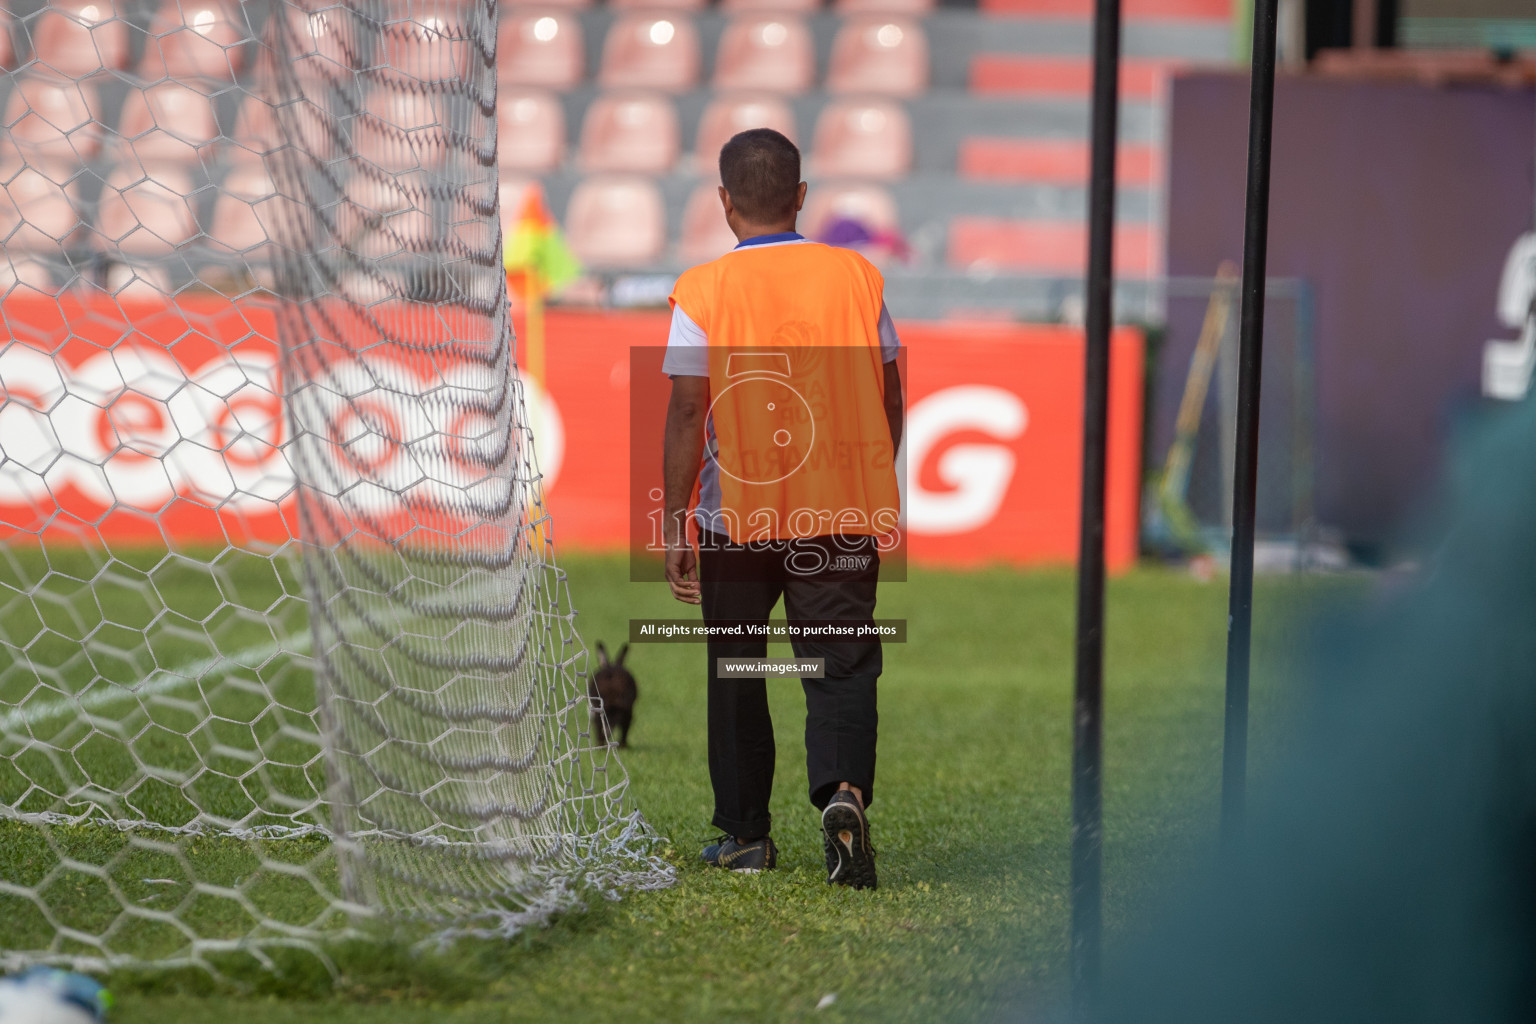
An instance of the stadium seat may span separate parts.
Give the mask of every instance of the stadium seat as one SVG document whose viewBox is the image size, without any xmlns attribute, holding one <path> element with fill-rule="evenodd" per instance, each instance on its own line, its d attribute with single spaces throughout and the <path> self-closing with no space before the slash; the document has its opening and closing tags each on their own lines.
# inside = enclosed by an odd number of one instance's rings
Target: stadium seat
<svg viewBox="0 0 1536 1024">
<path fill-rule="evenodd" d="M 701 117 L 697 135 L 695 155 L 700 173 L 712 173 L 717 166 L 720 150 L 732 136 L 742 131 L 762 127 L 775 129 L 794 141 L 797 135 L 794 113 L 783 99 L 773 96 L 723 97 L 712 100 Z"/>
<path fill-rule="evenodd" d="M 211 224 L 206 233 L 213 245 L 247 255 L 248 260 L 258 256 L 257 250 L 268 242 L 276 225 L 273 218 L 278 200 L 272 181 L 261 164 L 248 162 L 232 169 L 223 182 L 213 209 Z"/>
<path fill-rule="evenodd" d="M 80 227 L 79 216 L 63 185 L 53 179 L 40 167 L 0 166 L 0 251 L 7 253 L 59 253 Z"/>
<path fill-rule="evenodd" d="M 628 10 L 654 12 L 665 11 L 674 11 L 691 12 L 705 9 L 708 5 L 708 0 L 608 0 L 607 7 L 621 11 Z"/>
<path fill-rule="evenodd" d="M 112 0 L 65 0 L 43 11 L 31 25 L 34 58 L 41 66 L 67 77 L 80 77 L 106 70 L 121 70 L 126 66 L 129 55 L 128 25 Z"/>
<path fill-rule="evenodd" d="M 163 0 L 150 24 L 150 33 L 140 73 L 146 80 L 202 78 L 232 80 L 243 66 L 243 45 L 250 36 L 243 17 L 220 0 Z"/>
<path fill-rule="evenodd" d="M 31 258 L 21 252 L 0 249 L 0 296 L 10 297 L 16 289 L 29 290 L 56 297 L 62 291 L 44 260 Z"/>
<path fill-rule="evenodd" d="M 150 256 L 167 254 L 197 235 L 197 228 L 193 213 L 191 180 L 186 174 L 166 169 L 153 176 L 146 176 L 137 170 L 124 167 L 113 172 L 102 191 L 98 210 L 97 225 L 103 248 L 124 254 Z"/>
<path fill-rule="evenodd" d="M 657 95 L 627 94 L 601 96 L 587 109 L 581 132 L 579 163 L 582 170 L 588 172 L 626 172 L 660 174 L 669 171 L 677 161 L 680 145 L 680 131 L 676 109 L 670 99 Z"/>
<path fill-rule="evenodd" d="M 756 12 L 761 13 L 803 14 L 813 14 L 820 9 L 822 0 L 720 0 L 721 9 L 730 13 Z"/>
<path fill-rule="evenodd" d="M 428 251 L 436 233 L 436 223 L 420 201 L 404 188 L 398 179 L 379 179 L 363 175 L 354 175 L 346 185 L 344 201 L 336 211 L 337 234 L 365 260 L 390 258 L 414 248 L 418 251 Z"/>
<path fill-rule="evenodd" d="M 343 43 L 340 31 L 340 16 L 331 10 L 323 9 L 310 13 L 299 7 L 289 7 L 286 16 L 291 20 L 287 31 L 292 49 L 291 56 L 296 73 L 300 78 L 333 79 L 337 76 L 353 72 L 352 59 Z"/>
<path fill-rule="evenodd" d="M 437 166 L 446 155 L 446 147 L 435 142 L 434 137 L 443 131 L 443 123 L 438 100 L 431 94 L 380 91 L 370 95 L 365 116 L 357 118 L 353 132 L 353 144 L 358 157 L 394 174 Z"/>
<path fill-rule="evenodd" d="M 277 149 L 282 132 L 290 133 L 306 152 L 328 159 L 337 159 L 337 142 L 332 132 L 332 118 L 313 104 L 295 103 L 286 105 L 283 125 L 279 128 L 277 111 L 257 94 L 248 93 L 242 97 L 236 116 L 231 139 L 236 150 L 262 155 Z"/>
<path fill-rule="evenodd" d="M 656 261 L 662 254 L 666 236 L 663 196 L 656 184 L 646 178 L 623 176 L 586 179 L 578 184 L 569 201 L 565 223 L 569 244 L 578 257 L 587 265 L 598 268 L 643 267 Z"/>
<path fill-rule="evenodd" d="M 231 139 L 236 150 L 261 156 L 275 149 L 277 145 L 276 129 L 272 109 L 259 95 L 247 95 L 242 100 L 236 116 Z"/>
<path fill-rule="evenodd" d="M 424 82 L 444 82 L 467 79 L 472 67 L 472 43 L 469 37 L 467 24 L 462 16 L 449 16 L 417 11 L 411 17 L 388 21 L 383 27 L 381 42 L 374 61 L 405 77 Z"/>
<path fill-rule="evenodd" d="M 537 89 L 513 89 L 498 95 L 498 161 L 501 174 L 540 173 L 555 169 L 564 160 L 566 145 L 566 128 L 564 107 L 554 95 Z"/>
<path fill-rule="evenodd" d="M 898 103 L 880 100 L 844 100 L 831 103 L 822 112 L 818 120 L 812 150 L 812 164 L 818 176 L 890 179 L 904 175 L 911 167 L 913 151 L 911 124 L 905 109 Z"/>
<path fill-rule="evenodd" d="M 580 20 L 570 12 L 557 9 L 531 9 L 513 7 L 502 12 L 498 34 L 498 77 L 501 85 L 538 87 L 561 89 L 572 87 L 582 80 L 585 68 L 585 51 Z"/>
<path fill-rule="evenodd" d="M 94 157 L 100 148 L 102 131 L 92 111 L 97 99 L 94 85 L 48 75 L 17 75 L 4 114 L 4 134 L 0 141 L 0 160 L 18 159 L 25 164 L 36 166 L 49 162 L 76 167 Z"/>
<path fill-rule="evenodd" d="M 168 165 L 186 168 L 200 166 L 200 156 L 219 136 L 211 98 L 190 87 L 174 82 L 163 81 L 142 89 L 129 91 L 124 101 L 120 131 L 122 142 L 133 154 L 142 166 Z"/>
<path fill-rule="evenodd" d="M 725 89 L 799 93 L 809 88 L 815 78 L 815 58 L 812 36 L 804 21 L 797 17 L 781 14 L 739 16 L 726 26 L 719 43 L 713 85 L 718 89 Z"/>
<path fill-rule="evenodd" d="M 696 27 L 685 15 L 670 13 L 660 15 L 631 13 L 620 16 L 610 28 L 605 39 L 599 81 L 606 88 L 637 88 L 679 92 L 693 88 L 700 80 L 700 43 Z"/>
<path fill-rule="evenodd" d="M 726 222 L 716 186 L 702 183 L 691 194 L 684 209 L 679 244 L 679 256 L 682 261 L 691 265 L 712 260 L 729 251 L 737 244 L 737 240 Z"/>
<path fill-rule="evenodd" d="M 827 80 L 827 90 L 836 93 L 854 93 L 914 96 L 927 88 L 929 77 L 929 56 L 927 39 L 918 23 L 904 18 L 861 17 L 847 20 L 835 37 Z"/>
<path fill-rule="evenodd" d="M 832 221 L 839 219 L 856 220 L 874 230 L 899 231 L 899 215 L 894 199 L 886 189 L 878 185 L 849 183 L 851 184 L 817 184 L 810 188 L 799 224 L 802 233 L 811 238 L 819 238 Z"/>
<path fill-rule="evenodd" d="M 936 5 L 934 0 L 835 0 L 834 8 L 840 14 L 850 15 L 857 14 L 899 14 L 920 17 L 930 12 Z"/>
<path fill-rule="evenodd" d="M 11 34 L 12 28 L 12 19 L 8 11 L 0 8 L 0 69 L 11 70 L 13 66 L 14 53 Z"/>
</svg>

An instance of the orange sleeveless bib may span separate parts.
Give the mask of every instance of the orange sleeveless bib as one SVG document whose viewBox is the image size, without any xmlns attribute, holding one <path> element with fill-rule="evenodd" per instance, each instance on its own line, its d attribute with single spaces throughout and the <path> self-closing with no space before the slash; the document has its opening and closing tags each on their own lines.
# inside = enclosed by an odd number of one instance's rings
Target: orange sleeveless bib
<svg viewBox="0 0 1536 1024">
<path fill-rule="evenodd" d="M 677 282 L 671 299 L 703 330 L 709 341 L 710 412 L 716 442 L 704 457 L 718 462 L 722 521 L 710 527 L 738 543 L 834 535 L 884 535 L 897 527 L 899 499 L 889 427 L 884 410 L 884 375 L 878 327 L 882 306 L 883 278 L 867 260 L 852 251 L 811 242 L 739 248 L 715 261 L 687 271 Z"/>
</svg>

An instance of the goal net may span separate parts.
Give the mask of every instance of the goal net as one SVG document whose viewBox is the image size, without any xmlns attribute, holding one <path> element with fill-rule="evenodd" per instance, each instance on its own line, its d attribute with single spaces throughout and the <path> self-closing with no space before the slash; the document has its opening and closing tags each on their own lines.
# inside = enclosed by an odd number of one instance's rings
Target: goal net
<svg viewBox="0 0 1536 1024">
<path fill-rule="evenodd" d="M 503 935 L 595 896 L 670 884 L 654 834 L 627 799 L 624 769 L 591 735 L 584 650 L 552 544 L 509 318 L 497 190 L 495 0 L 67 0 L 19 3 L 0 18 L 0 648 L 0 966 L 51 961 L 85 968 L 191 963 L 218 970 L 225 955 L 267 961 L 274 945 L 323 950 L 328 938 L 374 933 L 374 922 L 417 922 L 412 935 Z"/>
</svg>

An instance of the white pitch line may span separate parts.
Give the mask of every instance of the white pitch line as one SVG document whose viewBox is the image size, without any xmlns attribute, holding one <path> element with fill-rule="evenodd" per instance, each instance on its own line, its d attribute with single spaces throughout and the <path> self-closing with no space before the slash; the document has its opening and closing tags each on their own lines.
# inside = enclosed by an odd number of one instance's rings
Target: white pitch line
<svg viewBox="0 0 1536 1024">
<path fill-rule="evenodd" d="M 200 681 L 221 667 L 233 663 L 263 662 L 279 653 L 304 654 L 312 641 L 306 632 L 295 639 L 290 647 L 271 643 L 238 651 L 232 655 L 212 657 L 173 669 L 157 669 L 140 683 L 127 687 L 112 685 L 95 689 L 88 693 L 19 707 L 0 717 L 0 735 L 9 734 L 19 726 L 31 725 L 73 713 L 89 711 L 132 697 L 150 696 L 168 692 Z"/>
</svg>

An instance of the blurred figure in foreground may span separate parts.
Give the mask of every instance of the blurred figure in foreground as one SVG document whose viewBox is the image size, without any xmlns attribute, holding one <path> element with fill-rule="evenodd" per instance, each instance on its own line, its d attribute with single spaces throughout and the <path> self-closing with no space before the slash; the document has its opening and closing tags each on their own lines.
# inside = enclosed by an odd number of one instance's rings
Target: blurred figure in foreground
<svg viewBox="0 0 1536 1024">
<path fill-rule="evenodd" d="M 1498 416 L 1455 461 L 1440 545 L 1419 585 L 1331 630 L 1302 703 L 1306 709 L 1279 763 L 1258 765 L 1243 850 L 1191 884 L 1179 911 L 1111 953 L 1098 1024 L 1262 1024 L 1528 1022 L 1536 1018 L 1536 403 L 1527 402 Z"/>
</svg>

